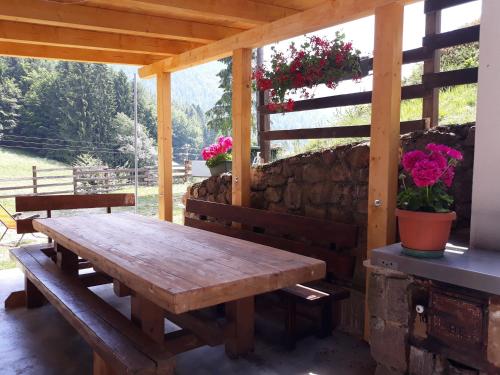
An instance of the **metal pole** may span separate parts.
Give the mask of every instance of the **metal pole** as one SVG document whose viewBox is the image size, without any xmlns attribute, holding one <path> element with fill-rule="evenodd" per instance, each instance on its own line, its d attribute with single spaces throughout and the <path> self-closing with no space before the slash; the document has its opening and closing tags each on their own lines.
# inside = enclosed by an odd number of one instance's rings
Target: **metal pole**
<svg viewBox="0 0 500 375">
<path fill-rule="evenodd" d="M 134 73 L 134 145 L 135 179 L 135 213 L 137 213 L 138 201 L 138 104 L 137 81 L 137 73 Z"/>
</svg>

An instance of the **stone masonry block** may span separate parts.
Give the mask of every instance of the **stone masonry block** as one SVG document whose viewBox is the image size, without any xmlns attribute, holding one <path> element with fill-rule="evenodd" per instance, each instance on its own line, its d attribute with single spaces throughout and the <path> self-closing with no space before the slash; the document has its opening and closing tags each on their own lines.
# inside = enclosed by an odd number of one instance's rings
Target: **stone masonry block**
<svg viewBox="0 0 500 375">
<path fill-rule="evenodd" d="M 389 367 L 383 366 L 385 365 L 378 364 L 374 375 L 405 375 L 406 373 Z"/>
<path fill-rule="evenodd" d="M 489 314 L 488 337 L 488 346 L 487 357 L 489 362 L 497 367 L 500 367 L 500 298 L 496 299 L 491 299 L 489 307 Z"/>
<path fill-rule="evenodd" d="M 386 318 L 387 305 L 386 294 L 385 276 L 374 273 L 370 273 L 369 287 L 368 292 L 368 303 L 369 309 L 371 316 L 381 319 L 385 320 Z"/>
<path fill-rule="evenodd" d="M 408 353 L 409 349 L 408 340 L 408 328 L 376 318 L 372 318 L 370 322 L 371 330 L 370 339 L 371 353 L 376 362 L 382 364 L 386 367 L 392 368 L 403 373 L 407 371 L 408 365 Z"/>
<path fill-rule="evenodd" d="M 409 375 L 431 375 L 435 374 L 435 355 L 427 350 L 421 349 L 411 346 L 410 350 L 409 371 Z"/>
<path fill-rule="evenodd" d="M 386 298 L 387 320 L 403 325 L 408 325 L 409 315 L 408 288 L 411 281 L 407 279 L 393 278 L 390 277 L 386 279 L 386 285 L 387 289 L 386 294 Z"/>
</svg>

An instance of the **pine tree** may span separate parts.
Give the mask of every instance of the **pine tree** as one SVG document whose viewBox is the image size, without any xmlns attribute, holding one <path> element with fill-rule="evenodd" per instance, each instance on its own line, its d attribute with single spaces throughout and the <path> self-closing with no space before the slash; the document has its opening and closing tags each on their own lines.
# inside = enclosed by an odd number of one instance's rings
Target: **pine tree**
<svg viewBox="0 0 500 375">
<path fill-rule="evenodd" d="M 205 112 L 208 119 L 207 126 L 210 129 L 215 131 L 219 135 L 230 135 L 232 131 L 232 58 L 228 57 L 220 60 L 225 66 L 217 75 L 220 80 L 219 88 L 223 90 L 222 96 L 209 111 Z"/>
<path fill-rule="evenodd" d="M 3 132 L 15 128 L 18 122 L 19 112 L 20 107 L 19 103 L 21 92 L 14 80 L 13 80 L 7 76 L 7 65 L 4 61 L 0 61 L 0 131 Z"/>
</svg>

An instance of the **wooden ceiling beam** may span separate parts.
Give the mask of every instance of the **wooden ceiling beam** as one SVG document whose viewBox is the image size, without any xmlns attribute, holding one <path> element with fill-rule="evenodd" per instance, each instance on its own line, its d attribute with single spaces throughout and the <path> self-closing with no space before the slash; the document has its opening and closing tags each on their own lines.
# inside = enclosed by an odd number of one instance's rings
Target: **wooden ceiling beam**
<svg viewBox="0 0 500 375">
<path fill-rule="evenodd" d="M 201 44 L 197 43 L 174 40 L 169 40 L 158 38 L 151 38 L 140 36 L 134 36 L 103 32 L 66 28 L 62 27 L 32 24 L 21 22 L 4 21 L 0 20 L 0 41 L 19 43 L 24 43 L 48 45 L 64 47 L 72 47 L 114 51 L 119 51 L 144 54 L 154 54 L 168 56 L 179 54 L 191 49 L 201 46 Z"/>
<path fill-rule="evenodd" d="M 238 33 L 243 29 L 224 26 L 168 18 L 121 11 L 98 8 L 80 5 L 59 4 L 54 2 L 35 0 L 12 0 L 8 1 L 0 1 L 0 20 L 17 21 L 57 26 L 143 36 L 182 40 L 201 43 L 207 43 L 222 39 Z"/>
<path fill-rule="evenodd" d="M 51 59 L 73 61 L 81 62 L 138 65 L 150 64 L 164 57 L 160 55 L 153 55 L 108 51 L 91 50 L 87 49 L 71 48 L 21 43 L 3 42 L 0 41 L 0 55 L 6 56 L 17 57 Z"/>
<path fill-rule="evenodd" d="M 190 0 L 129 0 L 126 2 L 137 7 L 146 6 L 152 9 L 156 9 L 180 14 L 190 17 L 212 17 L 215 19 L 223 19 L 231 21 L 248 23 L 256 25 L 271 22 L 298 12 L 296 10 L 280 6 L 247 0 L 214 0 L 210 1 Z"/>
<path fill-rule="evenodd" d="M 373 14 L 376 8 L 390 4 L 396 0 L 329 0 L 313 8 L 243 32 L 233 36 L 223 39 L 175 56 L 167 58 L 138 70 L 141 78 L 148 78 L 160 72 L 176 71 L 225 57 L 230 56 L 233 50 L 241 48 L 255 48 L 279 41 L 344 23 Z M 406 5 L 419 0 L 405 0 Z"/>
</svg>

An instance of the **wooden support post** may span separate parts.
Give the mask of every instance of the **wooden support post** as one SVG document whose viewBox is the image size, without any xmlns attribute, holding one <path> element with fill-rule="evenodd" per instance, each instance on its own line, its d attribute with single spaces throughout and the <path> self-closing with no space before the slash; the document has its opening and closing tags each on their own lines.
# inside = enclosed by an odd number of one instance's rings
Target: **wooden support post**
<svg viewBox="0 0 500 375">
<path fill-rule="evenodd" d="M 264 162 L 270 162 L 271 157 L 270 148 L 270 141 L 266 140 L 263 136 L 264 132 L 270 130 L 270 115 L 259 111 L 259 108 L 264 105 L 267 104 L 269 95 L 268 92 L 259 90 L 256 93 L 257 121 L 258 139 L 261 157 Z M 262 66 L 264 58 L 263 52 L 263 48 L 257 48 L 257 66 Z"/>
<path fill-rule="evenodd" d="M 32 165 L 32 169 L 33 185 L 33 194 L 37 195 L 37 168 L 35 164 L 33 167 Z"/>
<path fill-rule="evenodd" d="M 251 63 L 252 53 L 251 49 L 238 49 L 233 52 L 233 67 L 232 73 L 233 81 L 232 104 L 233 147 L 232 178 L 232 204 L 240 206 L 249 206 L 250 202 L 250 174 L 251 118 Z"/>
<path fill-rule="evenodd" d="M 368 259 L 371 250 L 394 242 L 396 237 L 396 220 L 395 215 L 398 175 L 400 132 L 401 75 L 402 59 L 402 45 L 404 1 L 396 1 L 385 6 L 377 8 L 375 14 L 375 43 L 374 56 L 372 110 L 370 153 L 368 212 L 367 241 Z M 369 340 L 369 316 L 368 305 L 366 305 L 365 326 L 365 338 Z M 367 292 L 368 290 L 369 274 L 367 274 Z"/>
<path fill-rule="evenodd" d="M 243 354 L 253 351 L 254 347 L 254 314 L 255 306 L 254 297 L 248 297 L 236 301 L 230 302 L 226 304 L 226 316 L 232 327 L 231 331 L 232 333 L 231 337 L 227 338 L 225 347 L 227 355 L 232 358 L 235 358 Z"/>
<path fill-rule="evenodd" d="M 78 178 L 77 173 L 78 170 L 77 167 L 73 167 L 72 174 L 73 172 L 73 192 L 75 196 L 78 192 L 77 179 Z"/>
<path fill-rule="evenodd" d="M 438 126 L 439 116 L 439 88 L 426 88 L 424 93 L 423 102 L 423 118 L 429 118 L 431 127 Z M 425 36 L 434 35 L 441 32 L 441 11 L 434 11 L 426 14 L 426 19 Z M 441 54 L 439 50 L 435 50 L 433 53 L 431 58 L 424 61 L 423 74 L 436 73 L 440 72 L 440 60 Z"/>
<path fill-rule="evenodd" d="M 158 190 L 159 217 L 161 220 L 172 221 L 173 217 L 173 202 L 172 179 L 173 174 L 172 167 L 172 128 L 171 105 L 171 78 L 170 73 L 159 73 L 157 76 L 157 123 L 158 134 L 157 138 L 158 146 Z"/>
</svg>

